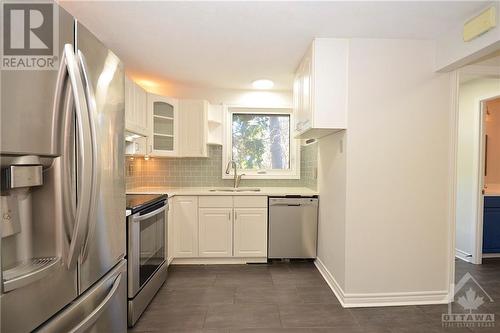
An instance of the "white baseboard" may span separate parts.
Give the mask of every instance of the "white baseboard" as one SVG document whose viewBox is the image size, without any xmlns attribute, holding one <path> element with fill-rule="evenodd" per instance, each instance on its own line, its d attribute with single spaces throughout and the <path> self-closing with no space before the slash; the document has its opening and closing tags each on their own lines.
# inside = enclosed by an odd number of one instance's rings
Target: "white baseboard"
<svg viewBox="0 0 500 333">
<path fill-rule="evenodd" d="M 342 306 L 346 307 L 344 300 L 344 293 L 341 287 L 323 263 L 318 257 L 314 262 L 319 271 L 339 301 Z"/>
<path fill-rule="evenodd" d="M 484 258 L 500 258 L 500 253 L 483 253 L 482 256 Z"/>
<path fill-rule="evenodd" d="M 363 307 L 399 306 L 412 305 L 441 304 L 445 304 L 449 303 L 450 296 L 448 290 L 438 291 L 410 292 L 392 293 L 367 293 L 365 294 L 345 293 L 333 276 L 319 258 L 317 258 L 314 263 L 338 299 L 342 306 L 346 308 Z"/>
<path fill-rule="evenodd" d="M 204 265 L 225 264 L 236 264 L 259 263 L 267 263 L 267 258 L 246 258 L 222 257 L 220 258 L 174 258 L 171 263 L 173 265 Z"/>
<path fill-rule="evenodd" d="M 458 249 L 455 249 L 455 257 L 463 261 L 471 263 L 474 263 L 472 255 L 468 253 Z"/>
</svg>

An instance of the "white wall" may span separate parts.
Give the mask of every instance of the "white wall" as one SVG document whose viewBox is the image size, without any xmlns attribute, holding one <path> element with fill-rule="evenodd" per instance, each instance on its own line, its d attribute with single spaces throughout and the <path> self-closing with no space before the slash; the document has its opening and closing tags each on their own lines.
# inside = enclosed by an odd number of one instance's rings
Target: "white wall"
<svg viewBox="0 0 500 333">
<path fill-rule="evenodd" d="M 496 50 L 500 49 L 500 24 L 486 33 L 468 42 L 463 42 L 463 24 L 472 17 L 464 17 L 463 22 L 452 27 L 447 32 L 438 38 L 437 42 L 436 65 L 436 70 L 443 71 L 448 71 L 457 69 L 474 61 Z M 473 17 L 492 5 L 496 7 L 496 16 L 498 22 L 500 15 L 500 2 L 496 1 L 492 1 L 482 9 L 472 15 Z"/>
<path fill-rule="evenodd" d="M 479 183 L 479 163 L 480 145 L 479 141 L 480 121 L 480 101 L 500 94 L 500 79 L 488 78 L 481 78 L 462 83 L 459 88 L 459 119 L 457 157 L 457 190 L 456 207 L 457 211 L 456 218 L 456 249 L 467 254 L 474 255 L 476 244 L 476 229 Z"/>
<path fill-rule="evenodd" d="M 319 182 L 321 199 L 320 212 L 322 230 L 333 230 L 345 220 L 345 272 L 342 278 L 342 265 L 334 258 L 339 244 L 324 235 L 320 236 L 319 257 L 337 281 L 345 280 L 343 291 L 348 303 L 355 303 L 362 298 L 384 303 L 397 301 L 386 295 L 399 295 L 404 299 L 419 294 L 430 295 L 434 301 L 446 299 L 449 287 L 450 249 L 450 188 L 452 180 L 450 175 L 451 133 L 451 82 L 449 74 L 435 74 L 435 44 L 429 41 L 352 39 L 351 43 L 349 65 L 348 127 L 346 131 L 345 172 L 342 180 L 342 167 L 332 168 L 331 159 L 319 159 L 320 178 Z M 346 213 L 324 220 L 334 209 L 325 197 L 340 197 L 338 184 L 346 183 Z M 321 138 L 320 157 L 337 154 L 337 138 Z"/>
<path fill-rule="evenodd" d="M 371 40 L 352 40 L 350 53 L 349 110 L 347 157 L 347 275 L 346 292 L 356 293 L 411 292 L 443 291 L 448 289 L 450 206 L 450 132 L 451 92 L 449 74 L 434 74 L 434 43 L 423 41 Z"/>
<path fill-rule="evenodd" d="M 318 190 L 321 195 L 320 200 L 318 236 L 318 256 L 323 263 L 334 277 L 341 288 L 345 287 L 345 245 L 346 237 L 345 233 L 346 175 L 345 131 L 342 131 L 320 139 L 318 145 Z"/>
</svg>

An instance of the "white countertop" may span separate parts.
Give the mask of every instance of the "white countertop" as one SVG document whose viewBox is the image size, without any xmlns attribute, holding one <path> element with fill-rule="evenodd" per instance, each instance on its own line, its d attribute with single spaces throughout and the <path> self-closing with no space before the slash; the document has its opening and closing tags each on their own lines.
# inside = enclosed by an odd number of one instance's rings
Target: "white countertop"
<svg viewBox="0 0 500 333">
<path fill-rule="evenodd" d="M 500 196 L 500 184 L 490 184 L 485 186 L 484 196 Z"/>
<path fill-rule="evenodd" d="M 166 194 L 170 197 L 178 195 L 207 195 L 230 196 L 274 196 L 295 195 L 308 196 L 319 195 L 317 191 L 304 187 L 260 187 L 260 191 L 256 192 L 254 191 L 236 192 L 214 191 L 210 191 L 214 187 L 186 187 L 180 188 L 158 187 L 137 187 L 126 191 L 127 194 Z"/>
</svg>

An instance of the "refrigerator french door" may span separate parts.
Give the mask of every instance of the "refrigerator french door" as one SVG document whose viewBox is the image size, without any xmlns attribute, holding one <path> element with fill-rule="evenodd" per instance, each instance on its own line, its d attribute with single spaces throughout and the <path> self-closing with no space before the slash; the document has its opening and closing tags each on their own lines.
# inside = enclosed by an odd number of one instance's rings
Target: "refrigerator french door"
<svg viewBox="0 0 500 333">
<path fill-rule="evenodd" d="M 109 50 L 91 33 L 81 24 L 77 21 L 76 28 L 76 55 L 81 63 L 82 73 L 86 88 L 92 98 L 89 103 L 93 120 L 92 129 L 95 134 L 95 142 L 94 161 L 96 171 L 94 192 L 92 196 L 94 199 L 93 206 L 95 210 L 89 218 L 89 236 L 86 240 L 79 262 L 79 290 L 85 290 L 95 283 L 124 257 L 126 252 L 125 198 L 124 162 L 124 68 L 120 60 L 113 52 Z"/>
<path fill-rule="evenodd" d="M 0 158 L 1 174 L 0 207 L 2 219 L 0 231 L 1 258 L 0 331 L 10 333 L 38 331 L 53 332 L 124 332 L 126 328 L 126 278 L 124 274 L 126 237 L 125 214 L 125 192 L 123 174 L 124 78 L 123 65 L 120 60 L 69 14 L 59 7 L 59 30 L 60 67 L 58 71 L 1 71 L 1 120 Z"/>
</svg>

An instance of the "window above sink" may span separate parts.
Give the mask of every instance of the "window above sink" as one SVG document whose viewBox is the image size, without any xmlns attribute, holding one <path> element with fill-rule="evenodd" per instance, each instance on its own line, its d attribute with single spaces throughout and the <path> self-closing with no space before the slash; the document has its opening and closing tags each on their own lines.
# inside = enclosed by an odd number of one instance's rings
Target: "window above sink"
<svg viewBox="0 0 500 333">
<path fill-rule="evenodd" d="M 244 174 L 244 179 L 300 179 L 300 148 L 297 142 L 291 135 L 291 128 L 293 128 L 293 117 L 291 108 L 257 108 L 228 106 L 227 111 L 225 133 L 225 142 L 223 154 L 223 166 L 232 160 L 236 163 L 238 174 Z M 233 171 L 228 175 L 223 172 L 223 179 L 234 178 Z"/>
</svg>

